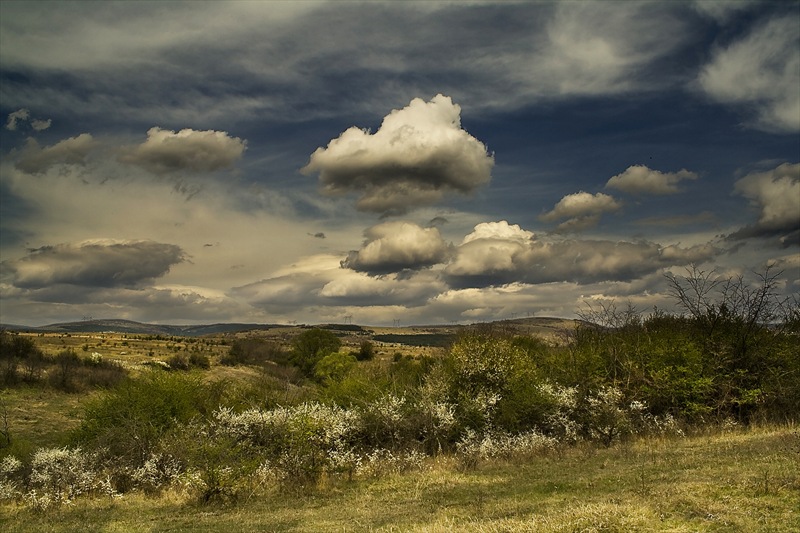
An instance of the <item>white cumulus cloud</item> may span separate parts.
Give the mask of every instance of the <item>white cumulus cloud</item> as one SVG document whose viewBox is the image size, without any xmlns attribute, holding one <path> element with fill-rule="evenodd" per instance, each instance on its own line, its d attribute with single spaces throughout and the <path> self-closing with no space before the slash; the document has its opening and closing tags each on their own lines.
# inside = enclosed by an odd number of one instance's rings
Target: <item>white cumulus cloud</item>
<svg viewBox="0 0 800 533">
<path fill-rule="evenodd" d="M 476 227 L 476 235 L 468 235 L 455 251 L 454 257 L 444 270 L 445 275 L 453 287 L 481 287 L 515 282 L 535 284 L 565 281 L 583 284 L 604 281 L 616 281 L 636 279 L 670 266 L 704 262 L 720 252 L 711 245 L 700 245 L 684 248 L 677 245 L 663 246 L 654 242 L 642 241 L 576 240 L 571 239 L 550 241 L 541 240 L 515 225 L 499 222 L 480 226 L 489 229 L 495 227 L 502 230 L 494 232 Z"/>
<path fill-rule="evenodd" d="M 30 113 L 28 109 L 23 108 L 9 114 L 7 118 L 6 129 L 12 131 L 16 130 L 18 126 L 18 122 L 28 120 Z"/>
<path fill-rule="evenodd" d="M 185 261 L 185 254 L 179 246 L 151 241 L 118 241 L 101 239 L 77 243 L 66 243 L 38 248 L 22 258 L 1 263 L 4 277 L 8 276 L 16 287 L 37 289 L 60 284 L 94 287 L 134 286 L 144 281 L 158 278 L 169 272 L 171 266 Z"/>
<path fill-rule="evenodd" d="M 622 204 L 611 196 L 603 193 L 593 194 L 582 191 L 565 196 L 556 204 L 552 210 L 543 214 L 539 217 L 541 221 L 550 222 L 567 219 L 556 227 L 557 231 L 579 231 L 596 225 L 603 213 L 615 212 L 622 208 Z"/>
<path fill-rule="evenodd" d="M 663 172 L 651 169 L 643 165 L 635 165 L 628 167 L 625 171 L 610 178 L 606 184 L 606 188 L 613 188 L 627 193 L 636 194 L 668 195 L 680 192 L 678 185 L 682 180 L 694 180 L 698 178 L 698 174 L 682 169 L 677 172 Z"/>
<path fill-rule="evenodd" d="M 358 210 L 382 213 L 402 213 L 415 206 L 436 203 L 446 191 L 469 193 L 490 181 L 494 158 L 487 151 L 486 146 L 461 128 L 460 114 L 461 108 L 448 97 L 440 94 L 427 102 L 415 97 L 406 108 L 393 111 L 383 119 L 382 125 L 375 133 L 352 127 L 330 142 L 326 148 L 319 147 L 311 156 L 309 162 L 302 170 L 306 174 L 319 173 L 319 180 L 323 193 L 338 194 L 353 191 L 361 195 L 356 203 Z"/>
<path fill-rule="evenodd" d="M 147 141 L 120 155 L 119 161 L 139 166 L 155 174 L 165 174 L 187 170 L 195 172 L 209 172 L 230 167 L 241 157 L 246 148 L 246 141 L 236 137 L 231 137 L 227 132 L 210 130 L 199 131 L 188 128 L 175 132 L 154 127 L 147 131 Z"/>
<path fill-rule="evenodd" d="M 748 237 L 755 236 L 784 235 L 793 243 L 798 240 L 798 232 L 800 232 L 800 163 L 792 164 L 786 163 L 768 171 L 750 173 L 735 183 L 735 192 L 749 199 L 752 205 L 759 209 L 759 218 L 756 224 L 742 229 L 732 237 Z"/>
<path fill-rule="evenodd" d="M 89 153 L 98 144 L 90 134 L 84 133 L 74 137 L 68 138 L 53 145 L 42 148 L 34 138 L 28 138 L 15 164 L 16 168 L 27 173 L 36 174 L 45 172 L 51 167 L 58 164 L 65 164 L 80 165 L 84 164 Z"/>
<path fill-rule="evenodd" d="M 390 221 L 373 226 L 365 231 L 366 241 L 360 250 L 351 252 L 342 263 L 343 267 L 374 274 L 382 274 L 410 269 L 424 268 L 444 261 L 448 251 L 448 247 L 436 227 L 423 228 L 416 224 L 404 221 Z"/>
</svg>

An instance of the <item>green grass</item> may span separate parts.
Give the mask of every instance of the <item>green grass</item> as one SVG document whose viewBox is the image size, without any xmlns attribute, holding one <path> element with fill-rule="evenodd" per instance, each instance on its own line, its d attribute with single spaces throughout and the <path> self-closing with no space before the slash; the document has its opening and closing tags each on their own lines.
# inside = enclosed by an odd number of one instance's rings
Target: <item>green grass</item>
<svg viewBox="0 0 800 533">
<path fill-rule="evenodd" d="M 157 498 L 132 493 L 116 499 L 105 497 L 78 499 L 73 504 L 39 514 L 15 504 L 0 507 L 0 530 L 11 531 L 330 531 L 508 532 L 515 531 L 567 532 L 692 531 L 748 531 L 791 532 L 800 530 L 800 431 L 795 427 L 765 427 L 712 432 L 681 439 L 646 439 L 605 449 L 586 445 L 516 463 L 482 463 L 476 470 L 461 472 L 449 458 L 433 459 L 423 470 L 368 480 L 324 480 L 320 487 L 310 492 L 290 494 L 267 490 L 244 496 L 233 506 L 202 506 L 173 491 Z"/>
<path fill-rule="evenodd" d="M 0 390 L 0 425 L 7 421 L 12 440 L 11 448 L 0 448 L 0 457 L 10 453 L 16 455 L 21 459 L 41 447 L 56 447 L 65 445 L 68 433 L 79 425 L 83 416 L 84 405 L 97 393 L 72 394 L 44 387 L 21 385 Z M 2 418 L 7 413 L 7 419 Z"/>
</svg>

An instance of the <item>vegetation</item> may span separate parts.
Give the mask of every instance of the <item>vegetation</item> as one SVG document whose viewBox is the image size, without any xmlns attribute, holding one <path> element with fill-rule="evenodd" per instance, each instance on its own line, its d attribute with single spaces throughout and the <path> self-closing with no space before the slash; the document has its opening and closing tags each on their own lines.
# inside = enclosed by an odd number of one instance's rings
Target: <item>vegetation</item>
<svg viewBox="0 0 800 533">
<path fill-rule="evenodd" d="M 769 271 L 752 286 L 741 278 L 719 281 L 697 270 L 669 281 L 686 315 L 643 314 L 611 304 L 583 310 L 584 323 L 561 346 L 487 327 L 464 330 L 440 356 L 379 355 L 372 342 L 361 339 L 348 349 L 337 334 L 323 328 L 306 329 L 284 344 L 253 337 L 236 338 L 215 366 L 204 352 L 177 351 L 162 365 L 138 371 L 91 396 L 72 432 L 32 450 L 15 446 L 15 426 L 6 407 L 0 434 L 0 497 L 22 522 L 34 527 L 38 518 L 24 509 L 43 511 L 76 501 L 100 514 L 111 512 L 99 500 L 120 494 L 155 513 L 179 500 L 185 505 L 245 506 L 244 516 L 254 528 L 291 529 L 297 527 L 248 515 L 260 508 L 277 517 L 303 515 L 287 494 L 324 498 L 323 508 L 348 505 L 364 510 L 370 528 L 401 524 L 408 529 L 497 531 L 511 529 L 555 531 L 592 528 L 619 531 L 642 529 L 708 530 L 726 524 L 745 529 L 789 529 L 799 497 L 797 415 L 800 411 L 800 331 L 796 303 L 779 299 Z M 44 387 L 62 394 L 77 388 L 65 385 L 75 369 L 92 365 L 69 348 L 50 358 L 22 337 L 4 334 L 2 361 L 14 387 Z M 383 522 L 357 501 L 375 493 L 409 509 L 387 513 L 391 520 Z M 769 504 L 780 520 L 724 508 L 724 500 Z M 35 357 L 47 362 L 40 377 L 26 383 L 18 370 Z M 331 530 L 329 518 L 309 510 L 303 522 Z M 708 479 L 726 478 L 728 484 L 719 486 L 691 474 L 692 469 L 713 473 Z M 227 380 L 213 377 L 236 371 L 250 377 Z M 558 520 L 570 500 L 583 502 Z M 402 492 L 396 496 L 385 495 L 391 486 Z M 227 527 L 223 517 L 210 528 Z M 157 495 L 174 495 L 160 504 Z M 125 527 L 135 523 L 132 510 Z"/>
</svg>

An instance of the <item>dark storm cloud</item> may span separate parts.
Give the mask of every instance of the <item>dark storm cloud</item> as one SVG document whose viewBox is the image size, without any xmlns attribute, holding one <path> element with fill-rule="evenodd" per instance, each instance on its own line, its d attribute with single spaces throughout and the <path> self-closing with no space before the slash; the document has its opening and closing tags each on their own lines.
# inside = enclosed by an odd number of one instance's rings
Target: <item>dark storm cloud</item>
<svg viewBox="0 0 800 533">
<path fill-rule="evenodd" d="M 437 202 L 445 192 L 469 193 L 490 181 L 494 160 L 482 143 L 461 128 L 460 107 L 448 97 L 441 94 L 426 102 L 416 97 L 406 108 L 393 111 L 385 117 L 381 126 L 374 134 L 355 127 L 348 129 L 324 148 L 318 148 L 311 156 L 309 162 L 302 170 L 306 174 L 318 173 L 322 191 L 327 194 L 339 194 L 353 191 L 361 195 L 356 205 L 359 210 L 388 214 L 403 213 L 414 207 Z"/>
<path fill-rule="evenodd" d="M 246 141 L 222 131 L 196 131 L 188 128 L 175 132 L 155 127 L 147 131 L 147 141 L 119 156 L 121 162 L 140 166 L 155 174 L 166 174 L 185 170 L 195 172 L 208 172 L 231 167 L 242 155 L 246 148 Z"/>
<path fill-rule="evenodd" d="M 564 281 L 582 284 L 604 281 L 619 281 L 637 279 L 667 267 L 698 263 L 712 258 L 720 252 L 709 244 L 684 248 L 676 245 L 664 246 L 648 241 L 571 240 L 543 241 L 516 225 L 502 221 L 478 224 L 472 233 L 467 235 L 444 272 L 451 285 L 458 287 L 477 287 L 517 282 L 535 284 Z"/>
<path fill-rule="evenodd" d="M 423 228 L 411 222 L 399 221 L 392 221 L 373 226 L 365 231 L 366 240 L 360 250 L 351 252 L 342 263 L 343 267 L 372 274 L 396 273 L 407 269 L 414 270 L 431 266 L 443 262 L 448 254 L 448 247 L 435 227 Z"/>
<path fill-rule="evenodd" d="M 35 174 L 46 172 L 53 165 L 64 164 L 81 165 L 85 163 L 89 153 L 98 144 L 90 134 L 86 133 L 63 140 L 51 146 L 42 147 L 34 138 L 28 138 L 24 147 L 21 151 L 15 164 L 16 168 L 26 173 Z"/>
<path fill-rule="evenodd" d="M 72 244 L 62 244 L 34 249 L 21 259 L 2 261 L 3 278 L 9 278 L 12 285 L 19 288 L 38 289 L 60 284 L 94 287 L 132 287 L 165 275 L 171 267 L 187 260 L 183 251 L 179 246 L 149 241 L 109 241 L 99 240 Z"/>
</svg>

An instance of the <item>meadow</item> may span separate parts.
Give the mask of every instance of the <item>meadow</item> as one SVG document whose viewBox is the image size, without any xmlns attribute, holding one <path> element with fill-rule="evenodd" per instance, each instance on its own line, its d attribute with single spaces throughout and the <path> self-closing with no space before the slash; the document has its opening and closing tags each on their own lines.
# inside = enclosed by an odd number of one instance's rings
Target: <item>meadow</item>
<svg viewBox="0 0 800 533">
<path fill-rule="evenodd" d="M 529 320 L 436 330 L 370 330 L 354 326 L 300 327 L 192 337 L 103 333 L 77 334 L 0 332 L 0 521 L 6 531 L 216 531 L 220 530 L 323 531 L 791 531 L 800 530 L 800 430 L 800 314 L 797 307 L 776 299 L 766 277 L 762 286 L 731 283 L 716 300 L 705 294 L 681 315 L 603 307 L 585 310 L 581 320 L 542 335 Z"/>
<path fill-rule="evenodd" d="M 705 433 L 679 438 L 647 438 L 609 448 L 582 446 L 512 462 L 492 461 L 465 472 L 449 458 L 430 459 L 415 470 L 356 481 L 328 480 L 312 490 L 293 492 L 273 490 L 246 498 L 234 505 L 202 505 L 176 488 L 156 497 L 134 492 L 117 498 L 99 497 L 78 499 L 72 504 L 39 513 L 14 503 L 3 505 L 0 526 L 7 531 L 309 531 L 344 531 L 497 532 L 526 531 L 559 532 L 597 531 L 618 532 L 641 531 L 749 531 L 792 532 L 800 529 L 800 475 L 797 458 L 800 454 L 800 434 L 795 426 L 744 428 L 716 428 Z"/>
</svg>

